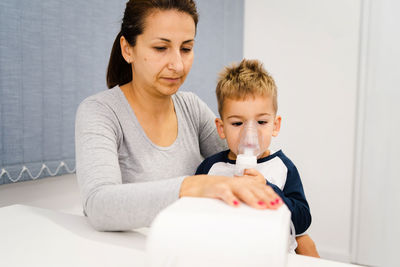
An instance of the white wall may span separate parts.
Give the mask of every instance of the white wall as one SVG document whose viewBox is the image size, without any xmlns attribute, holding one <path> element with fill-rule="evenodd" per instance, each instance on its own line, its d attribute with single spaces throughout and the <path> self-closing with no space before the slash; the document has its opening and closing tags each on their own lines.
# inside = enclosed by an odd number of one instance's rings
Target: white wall
<svg viewBox="0 0 400 267">
<path fill-rule="evenodd" d="M 245 0 L 245 22 L 244 57 L 249 58 L 259 58 L 275 79 L 279 89 L 279 112 L 283 119 L 280 136 L 276 139 L 275 146 L 281 147 L 294 162 L 300 171 L 313 216 L 313 222 L 309 232 L 316 243 L 322 257 L 349 262 L 351 250 L 352 201 L 355 143 L 359 39 L 361 0 L 314 1 L 310 0 L 295 1 L 285 0 Z"/>
<path fill-rule="evenodd" d="M 353 260 L 361 264 L 376 266 L 399 266 L 400 214 L 400 174 L 399 154 L 400 148 L 400 107 L 399 103 L 400 95 L 400 19 L 399 15 L 400 7 L 400 2 L 396 0 L 364 0 L 363 11 L 360 62 L 360 84 L 356 164 L 355 202 L 356 206 L 354 220 Z"/>
</svg>

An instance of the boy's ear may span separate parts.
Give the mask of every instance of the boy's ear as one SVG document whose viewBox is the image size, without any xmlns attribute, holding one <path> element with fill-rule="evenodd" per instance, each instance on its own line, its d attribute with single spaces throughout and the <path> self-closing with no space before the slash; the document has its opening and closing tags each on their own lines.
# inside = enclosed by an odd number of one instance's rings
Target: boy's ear
<svg viewBox="0 0 400 267">
<path fill-rule="evenodd" d="M 225 136 L 223 126 L 223 122 L 220 118 L 216 118 L 215 121 L 216 127 L 219 135 L 221 139 L 225 139 Z"/>
<path fill-rule="evenodd" d="M 273 137 L 276 137 L 279 133 L 281 125 L 281 116 L 276 116 L 274 122 L 274 126 L 272 134 Z"/>
</svg>

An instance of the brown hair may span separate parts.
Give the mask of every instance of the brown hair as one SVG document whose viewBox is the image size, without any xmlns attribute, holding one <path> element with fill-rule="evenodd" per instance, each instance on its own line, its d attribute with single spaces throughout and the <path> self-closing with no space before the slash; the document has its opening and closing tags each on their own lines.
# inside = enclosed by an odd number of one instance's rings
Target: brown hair
<svg viewBox="0 0 400 267">
<path fill-rule="evenodd" d="M 124 16 L 122 20 L 121 29 L 116 38 L 113 45 L 109 61 L 107 72 L 107 84 L 108 88 L 112 88 L 117 85 L 122 85 L 132 81 L 132 72 L 131 65 L 126 62 L 121 53 L 120 39 L 123 35 L 131 46 L 135 46 L 136 42 L 137 36 L 143 33 L 144 29 L 144 23 L 147 16 L 154 10 L 175 10 L 189 14 L 193 19 L 197 28 L 198 16 L 196 5 L 193 0 L 129 0 L 126 5 Z"/>
<path fill-rule="evenodd" d="M 272 97 L 274 111 L 276 113 L 278 108 L 277 99 L 277 88 L 273 79 L 265 69 L 260 61 L 243 59 L 239 64 L 235 64 L 229 67 L 225 67 L 219 75 L 218 83 L 216 88 L 216 92 L 218 104 L 218 110 L 222 119 L 222 113 L 224 100 L 228 98 L 236 100 L 245 99 L 250 96 L 268 96 Z"/>
</svg>

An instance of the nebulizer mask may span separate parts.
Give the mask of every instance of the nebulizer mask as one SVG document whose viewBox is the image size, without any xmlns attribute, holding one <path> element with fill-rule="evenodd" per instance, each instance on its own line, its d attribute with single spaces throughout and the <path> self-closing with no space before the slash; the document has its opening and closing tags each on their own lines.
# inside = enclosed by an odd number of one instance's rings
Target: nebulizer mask
<svg viewBox="0 0 400 267">
<path fill-rule="evenodd" d="M 238 154 L 236 159 L 235 174 L 237 176 L 243 176 L 244 169 L 253 168 L 257 165 L 257 157 L 265 151 L 261 151 L 261 137 L 258 132 L 258 125 L 257 121 L 253 120 L 249 120 L 244 122 L 244 124 L 240 132 L 240 139 L 238 147 Z"/>
</svg>

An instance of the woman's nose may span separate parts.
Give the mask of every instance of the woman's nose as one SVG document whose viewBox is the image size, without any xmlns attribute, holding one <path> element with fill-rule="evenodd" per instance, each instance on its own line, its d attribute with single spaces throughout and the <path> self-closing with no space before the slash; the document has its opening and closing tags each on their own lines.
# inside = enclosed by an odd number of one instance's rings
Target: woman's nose
<svg viewBox="0 0 400 267">
<path fill-rule="evenodd" d="M 183 70 L 183 66 L 184 66 L 182 57 L 179 50 L 178 52 L 175 51 L 171 53 L 170 60 L 168 66 L 169 69 L 172 70 L 177 73 L 181 73 Z"/>
</svg>

